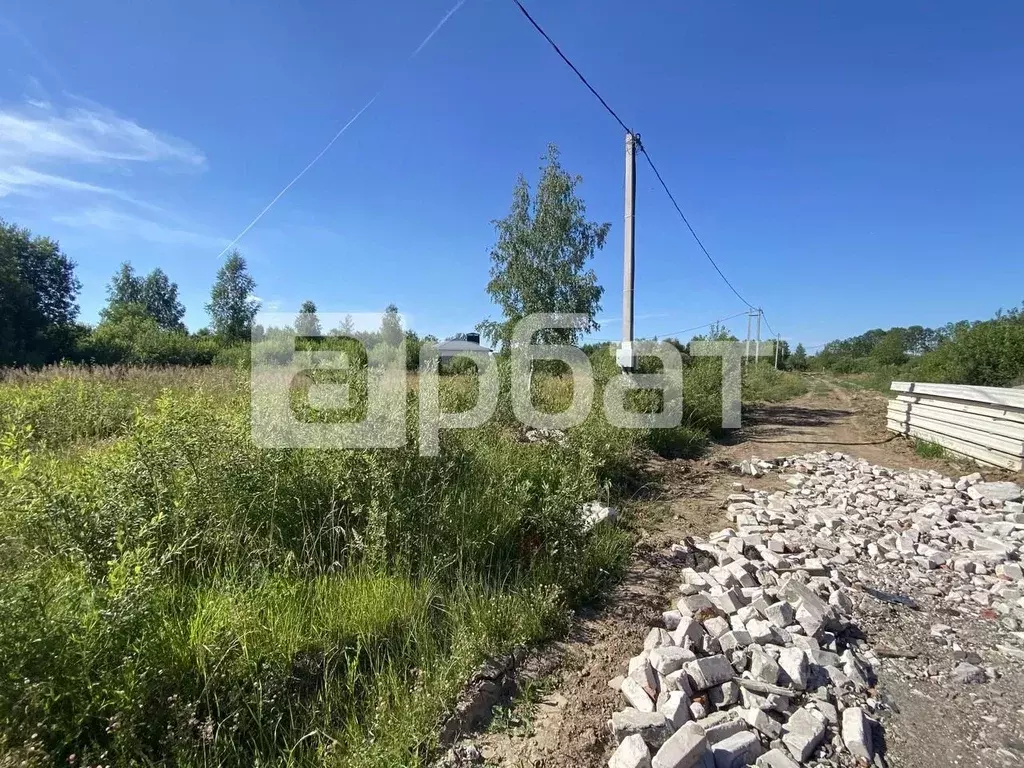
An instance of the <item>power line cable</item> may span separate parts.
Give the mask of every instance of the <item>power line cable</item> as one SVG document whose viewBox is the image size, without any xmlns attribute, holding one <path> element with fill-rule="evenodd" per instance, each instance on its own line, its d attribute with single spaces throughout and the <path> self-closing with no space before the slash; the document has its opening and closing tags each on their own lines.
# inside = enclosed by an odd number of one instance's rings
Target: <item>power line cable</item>
<svg viewBox="0 0 1024 768">
<path fill-rule="evenodd" d="M 693 327 L 671 332 L 656 334 L 658 336 L 663 338 L 702 329 L 708 327 L 748 314 L 744 311 L 731 316 Z"/>
<path fill-rule="evenodd" d="M 566 55 L 525 8 L 519 0 L 513 0 L 522 13 L 551 46 L 562 60 L 568 65 L 581 81 L 600 102 L 605 109 L 627 133 L 633 133 L 624 122 Z"/>
<path fill-rule="evenodd" d="M 703 253 L 710 262 L 718 274 L 734 294 L 745 304 L 752 309 L 757 308 L 744 298 L 727 278 L 710 254 L 686 217 L 664 179 L 661 175 L 643 144 L 641 142 L 639 148 L 654 172 L 658 180 L 684 223 Z M 632 131 L 566 55 L 527 10 L 519 0 L 512 0 L 522 13 L 551 46 L 559 56 L 572 70 L 588 89 L 599 101 L 605 109 L 627 133 L 636 136 Z"/>
<path fill-rule="evenodd" d="M 752 309 L 757 308 L 744 298 L 727 278 L 708 251 L 683 212 L 667 184 L 655 165 L 645 146 L 641 143 L 640 150 L 672 203 L 678 214 L 703 253 L 721 278 L 735 295 L 745 304 Z"/>
</svg>

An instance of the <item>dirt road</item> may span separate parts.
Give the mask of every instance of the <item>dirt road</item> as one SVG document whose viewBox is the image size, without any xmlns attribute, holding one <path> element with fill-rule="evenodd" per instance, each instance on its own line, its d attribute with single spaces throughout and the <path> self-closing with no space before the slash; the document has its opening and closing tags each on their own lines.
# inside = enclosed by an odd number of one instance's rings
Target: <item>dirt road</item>
<svg viewBox="0 0 1024 768">
<path fill-rule="evenodd" d="M 555 768 L 605 765 L 614 747 L 606 726 L 610 712 L 621 707 L 620 694 L 607 683 L 624 672 L 623 661 L 639 651 L 649 627 L 656 624 L 678 584 L 679 565 L 673 562 L 669 546 L 688 535 L 703 535 L 727 526 L 722 510 L 736 476 L 727 470 L 732 463 L 755 456 L 765 458 L 822 450 L 842 451 L 887 467 L 933 469 L 954 477 L 973 470 L 944 461 L 920 459 L 906 442 L 885 433 L 883 396 L 818 382 L 814 392 L 793 401 L 755 408 L 744 414 L 745 427 L 699 461 L 657 462 L 660 485 L 654 498 L 638 504 L 639 547 L 629 572 L 603 608 L 578 617 L 570 637 L 532 659 L 522 677 L 535 681 L 514 707 L 500 711 L 488 730 L 470 737 L 488 765 Z M 1024 733 L 1024 675 L 1007 675 L 982 689 L 962 694 L 916 681 L 914 674 L 883 676 L 884 695 L 891 703 L 895 722 L 886 725 L 887 759 L 890 766 L 1011 765 L 1024 758 L 1024 745 L 1017 734 Z M 898 645 L 915 638 L 920 628 L 895 616 L 879 617 L 874 628 L 882 641 Z M 773 490 L 782 486 L 777 475 L 743 480 L 747 487 Z"/>
</svg>

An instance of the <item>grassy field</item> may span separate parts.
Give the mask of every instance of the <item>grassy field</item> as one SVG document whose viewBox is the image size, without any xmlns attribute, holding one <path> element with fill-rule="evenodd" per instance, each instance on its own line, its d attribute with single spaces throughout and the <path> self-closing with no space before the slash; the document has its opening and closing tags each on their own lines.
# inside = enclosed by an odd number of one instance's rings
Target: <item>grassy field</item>
<svg viewBox="0 0 1024 768">
<path fill-rule="evenodd" d="M 652 446 L 667 455 L 692 456 L 702 451 L 720 418 L 717 360 L 702 360 L 687 371 L 685 424 L 658 434 L 610 427 L 597 410 L 562 443 L 526 443 L 512 418 L 505 386 L 497 417 L 484 427 L 443 433 L 439 457 L 420 457 L 414 418 L 405 448 L 365 451 L 260 448 L 250 440 L 248 375 L 223 369 L 49 369 L 32 373 L 8 372 L 0 380 L 0 765 L 253 765 L 418 766 L 435 746 L 437 727 L 472 669 L 488 656 L 563 633 L 573 607 L 599 598 L 627 563 L 632 542 L 628 524 L 583 530 L 577 513 L 581 503 L 598 497 L 619 504 L 637 482 L 634 455 Z M 796 376 L 758 370 L 744 385 L 749 399 L 783 399 L 804 390 Z M 555 411 L 567 403 L 571 386 L 558 376 L 539 377 L 534 392 L 539 405 Z M 476 382 L 457 376 L 442 380 L 446 404 L 470 403 Z M 613 368 L 605 361 L 599 368 L 598 392 Z"/>
</svg>

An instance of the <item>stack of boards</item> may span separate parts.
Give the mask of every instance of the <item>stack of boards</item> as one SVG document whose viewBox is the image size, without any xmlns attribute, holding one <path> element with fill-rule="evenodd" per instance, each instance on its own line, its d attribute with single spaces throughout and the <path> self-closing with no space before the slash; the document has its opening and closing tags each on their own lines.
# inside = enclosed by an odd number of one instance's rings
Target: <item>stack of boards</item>
<svg viewBox="0 0 1024 768">
<path fill-rule="evenodd" d="M 970 457 L 984 464 L 1019 471 L 1024 467 L 1024 389 L 902 382 L 892 382 L 891 389 L 898 395 L 888 403 L 887 426 L 889 430 L 935 443 L 955 453 Z"/>
</svg>

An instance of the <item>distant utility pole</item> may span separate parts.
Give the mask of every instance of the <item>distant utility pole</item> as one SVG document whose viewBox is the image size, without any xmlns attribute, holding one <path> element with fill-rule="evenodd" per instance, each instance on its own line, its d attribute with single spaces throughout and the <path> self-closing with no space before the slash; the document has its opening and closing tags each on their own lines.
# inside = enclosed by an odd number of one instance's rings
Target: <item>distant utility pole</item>
<svg viewBox="0 0 1024 768">
<path fill-rule="evenodd" d="M 640 136 L 627 132 L 625 144 L 626 151 L 625 164 L 624 255 L 623 312 L 622 342 L 618 355 L 618 363 L 624 370 L 632 370 L 635 366 L 635 358 L 633 349 L 634 333 L 634 259 L 635 237 L 636 147 Z"/>
<path fill-rule="evenodd" d="M 748 321 L 745 346 L 744 359 L 744 363 L 747 364 L 750 354 L 750 346 L 752 322 L 752 310 L 748 310 L 747 315 Z"/>
<path fill-rule="evenodd" d="M 778 370 L 779 364 L 779 352 L 781 345 L 781 336 L 780 333 L 777 337 L 775 348 L 775 361 L 774 366 L 776 370 Z"/>
<path fill-rule="evenodd" d="M 756 318 L 756 333 L 755 356 L 755 364 L 757 364 L 759 360 L 759 356 L 761 337 L 761 322 L 762 310 L 758 308 Z"/>
</svg>

